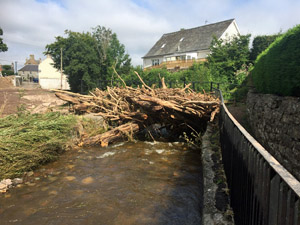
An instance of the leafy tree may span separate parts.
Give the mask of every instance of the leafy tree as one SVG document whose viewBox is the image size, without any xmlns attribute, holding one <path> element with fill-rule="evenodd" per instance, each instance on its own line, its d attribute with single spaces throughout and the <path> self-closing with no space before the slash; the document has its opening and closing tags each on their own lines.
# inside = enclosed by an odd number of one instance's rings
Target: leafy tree
<svg viewBox="0 0 300 225">
<path fill-rule="evenodd" d="M 128 54 L 125 54 L 125 47 L 117 40 L 117 35 L 110 30 L 100 26 L 93 29 L 93 33 L 83 33 L 68 31 L 70 30 L 65 31 L 66 37 L 57 36 L 55 42 L 46 46 L 46 50 L 45 53 L 52 55 L 56 68 L 60 68 L 61 55 L 60 51 L 61 47 L 63 51 L 63 69 L 65 73 L 69 75 L 69 83 L 72 91 L 77 92 L 82 91 L 86 92 L 96 87 L 106 87 L 107 83 L 103 83 L 104 80 L 110 80 L 113 76 L 114 72 L 113 67 L 121 74 L 129 71 L 131 66 L 131 60 Z"/>
<path fill-rule="evenodd" d="M 11 65 L 2 65 L 2 70 L 3 68 L 2 73 L 5 77 L 6 76 L 10 75 L 14 75 L 14 71 Z"/>
<path fill-rule="evenodd" d="M 210 49 L 211 53 L 208 57 L 208 65 L 212 71 L 215 79 L 219 81 L 219 80 L 223 80 L 228 82 L 235 83 L 235 72 L 241 69 L 243 65 L 248 64 L 249 60 L 249 46 L 250 34 L 246 35 L 241 35 L 233 37 L 231 40 L 225 40 L 214 38 L 211 44 Z"/>
<path fill-rule="evenodd" d="M 250 59 L 253 63 L 255 61 L 258 55 L 266 49 L 267 49 L 270 44 L 275 41 L 275 39 L 281 35 L 282 34 L 276 34 L 274 35 L 268 35 L 256 36 L 253 41 L 252 46 L 250 53 Z"/>
<path fill-rule="evenodd" d="M 97 44 L 95 40 L 90 33 L 84 33 L 73 32 L 66 29 L 65 34 L 68 36 L 65 38 L 60 36 L 56 37 L 56 41 L 53 43 L 46 46 L 46 54 L 50 54 L 53 58 L 56 68 L 60 69 L 61 57 L 61 48 L 63 53 L 63 67 L 64 73 L 69 75 L 69 83 L 72 91 L 77 92 L 81 91 L 81 80 L 83 80 L 85 85 L 84 87 L 85 91 L 96 87 L 96 83 L 94 81 L 100 78 L 100 67 L 98 55 L 96 49 L 93 47 Z"/>
<path fill-rule="evenodd" d="M 4 52 L 8 50 L 8 48 L 6 44 L 4 42 L 3 44 L 3 39 L 0 37 L 0 52 Z M 0 36 L 2 36 L 3 35 L 3 31 L 0 26 Z"/>
</svg>

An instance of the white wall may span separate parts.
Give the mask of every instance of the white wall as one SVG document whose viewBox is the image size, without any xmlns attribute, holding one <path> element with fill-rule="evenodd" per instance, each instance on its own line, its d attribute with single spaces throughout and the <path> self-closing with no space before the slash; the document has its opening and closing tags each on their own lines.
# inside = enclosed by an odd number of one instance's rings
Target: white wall
<svg viewBox="0 0 300 225">
<path fill-rule="evenodd" d="M 234 36 L 236 36 L 240 34 L 239 29 L 235 21 L 235 19 L 228 27 L 225 31 L 220 38 L 220 39 L 227 40 L 231 37 Z"/>
<path fill-rule="evenodd" d="M 46 89 L 60 89 L 61 87 L 61 79 L 51 78 L 41 78 L 39 79 L 39 83 L 41 87 L 41 88 Z M 70 87 L 68 82 L 65 76 L 62 83 L 62 89 L 66 90 L 70 90 Z"/>
<path fill-rule="evenodd" d="M 159 61 L 160 65 L 163 61 L 163 58 L 161 57 L 155 57 L 151 58 L 144 58 L 143 61 L 143 68 L 151 67 L 152 65 L 152 60 L 155 59 L 159 59 Z"/>
<path fill-rule="evenodd" d="M 210 53 L 210 51 L 208 50 L 200 50 L 202 51 L 198 51 L 197 54 L 197 59 L 207 58 L 207 57 Z"/>
<path fill-rule="evenodd" d="M 39 83 L 42 89 L 60 89 L 61 87 L 61 73 L 53 66 L 54 62 L 52 58 L 48 55 L 47 54 L 47 58 L 40 63 L 39 66 Z M 63 85 L 63 89 L 70 89 L 67 78 L 67 75 L 63 74 L 63 79 L 62 81 Z"/>
</svg>

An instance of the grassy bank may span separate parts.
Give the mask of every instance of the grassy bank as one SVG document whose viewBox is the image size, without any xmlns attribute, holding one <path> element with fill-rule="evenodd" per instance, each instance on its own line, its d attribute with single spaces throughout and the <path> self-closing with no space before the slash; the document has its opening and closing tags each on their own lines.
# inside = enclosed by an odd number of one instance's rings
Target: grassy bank
<svg viewBox="0 0 300 225">
<path fill-rule="evenodd" d="M 19 113 L 18 115 L 11 115 L 0 119 L 0 179 L 9 178 L 20 177 L 24 172 L 29 171 L 47 162 L 55 160 L 66 148 L 72 138 L 76 133 L 75 128 L 77 125 L 77 120 L 75 116 L 71 115 L 63 115 L 51 112 L 52 113 L 40 114 Z"/>
</svg>

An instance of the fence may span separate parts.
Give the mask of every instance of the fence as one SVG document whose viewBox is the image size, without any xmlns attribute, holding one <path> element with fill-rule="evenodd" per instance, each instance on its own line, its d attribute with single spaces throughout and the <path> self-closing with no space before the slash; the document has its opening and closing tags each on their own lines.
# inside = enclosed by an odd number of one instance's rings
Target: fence
<svg viewBox="0 0 300 225">
<path fill-rule="evenodd" d="M 300 224 L 299 206 L 300 190 L 300 183 L 284 168 L 280 165 L 278 161 L 267 152 L 232 116 L 224 104 L 221 91 L 219 91 L 222 102 L 220 117 L 220 132 L 223 162 L 230 192 L 231 203 L 235 216 L 235 223 L 239 225 L 241 224 L 258 225 L 296 225 Z"/>
</svg>

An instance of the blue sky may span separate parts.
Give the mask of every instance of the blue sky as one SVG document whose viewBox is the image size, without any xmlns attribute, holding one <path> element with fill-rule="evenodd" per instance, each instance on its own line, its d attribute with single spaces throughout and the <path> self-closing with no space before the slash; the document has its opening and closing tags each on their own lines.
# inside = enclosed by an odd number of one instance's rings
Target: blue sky
<svg viewBox="0 0 300 225">
<path fill-rule="evenodd" d="M 300 23 L 300 0 L 294 0 L 179 0 L 0 0 L 0 7 L 1 11 L 0 18 L 0 25 L 4 32 L 3 38 L 9 49 L 6 53 L 0 53 L 0 63 L 5 65 L 16 60 L 20 67 L 31 54 L 35 54 L 36 58 L 46 58 L 43 54 L 46 45 L 55 41 L 55 36 L 64 35 L 64 30 L 68 29 L 74 31 L 90 31 L 92 27 L 99 25 L 110 28 L 117 34 L 119 39 L 125 46 L 132 59 L 133 65 L 142 65 L 142 58 L 147 52 L 164 33 L 173 32 L 185 28 L 190 28 L 204 25 L 206 20 L 210 23 L 235 18 L 242 34 L 250 33 L 254 36 L 265 34 L 271 34 L 286 30 Z"/>
</svg>

